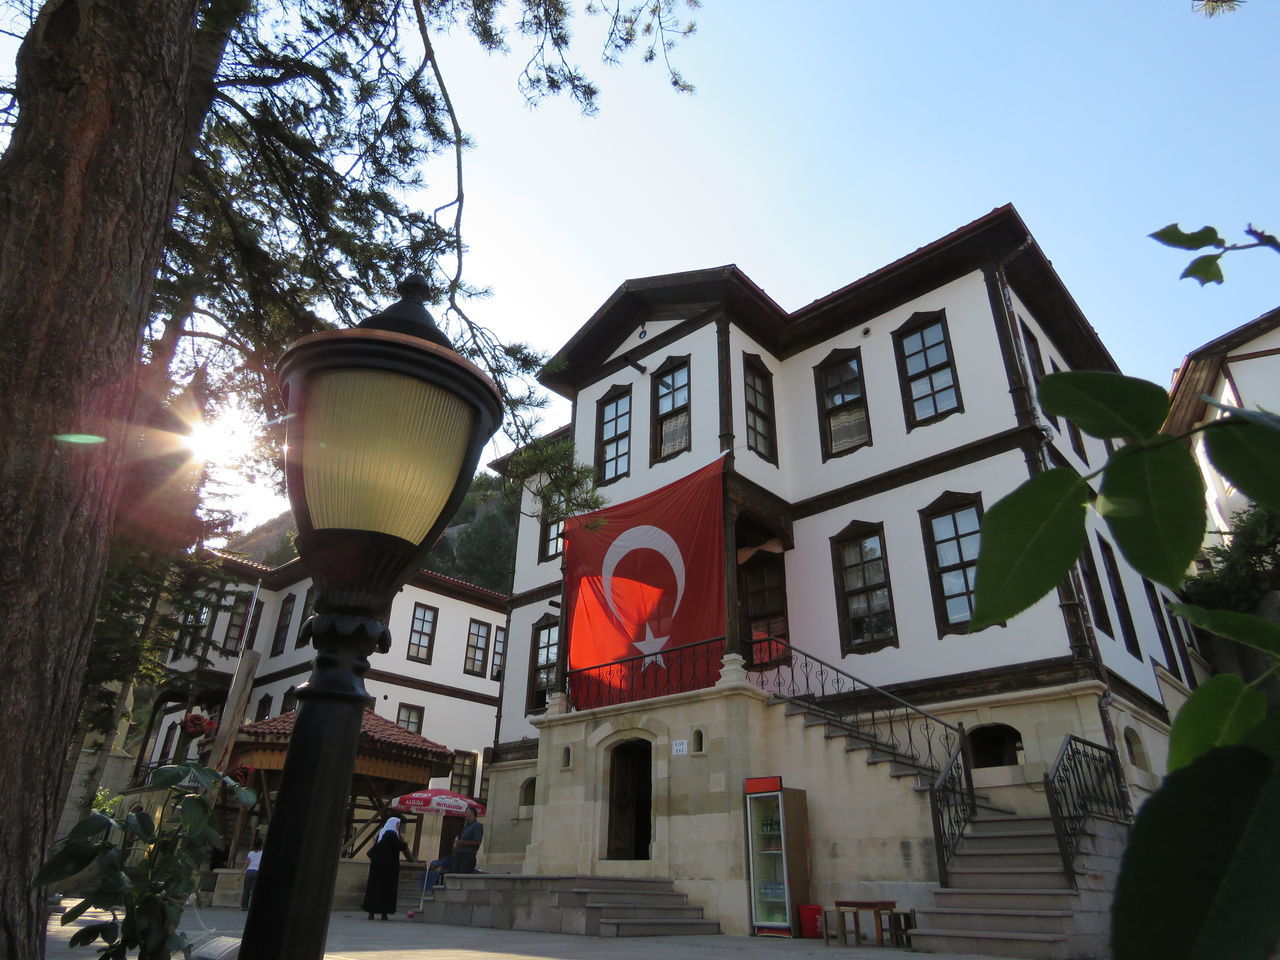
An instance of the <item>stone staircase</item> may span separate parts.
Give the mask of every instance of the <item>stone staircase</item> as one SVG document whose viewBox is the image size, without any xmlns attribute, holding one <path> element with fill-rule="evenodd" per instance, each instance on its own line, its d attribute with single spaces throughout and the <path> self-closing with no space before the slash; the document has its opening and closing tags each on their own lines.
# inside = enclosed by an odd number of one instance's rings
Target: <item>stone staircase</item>
<svg viewBox="0 0 1280 960">
<path fill-rule="evenodd" d="M 402 869 L 400 905 L 402 914 L 414 910 L 416 920 L 454 925 L 572 934 L 599 937 L 619 937 L 721 934 L 719 922 L 704 917 L 702 907 L 690 905 L 685 894 L 676 892 L 671 880 L 615 878 L 587 876 L 549 876 L 485 874 L 448 874 L 445 887 L 429 891 L 422 909 L 418 910 L 420 868 Z"/>
<path fill-rule="evenodd" d="M 1043 960 L 1072 960 L 1106 956 L 1106 922 L 1111 883 L 1123 843 L 1122 829 L 1113 824 L 1098 824 L 1086 840 L 1076 890 L 1064 872 L 1050 817 L 995 815 L 986 813 L 971 820 L 948 868 L 948 885 L 934 892 L 935 907 L 916 910 L 917 927 L 911 938 L 912 948 L 926 952 L 950 952 Z"/>
</svg>

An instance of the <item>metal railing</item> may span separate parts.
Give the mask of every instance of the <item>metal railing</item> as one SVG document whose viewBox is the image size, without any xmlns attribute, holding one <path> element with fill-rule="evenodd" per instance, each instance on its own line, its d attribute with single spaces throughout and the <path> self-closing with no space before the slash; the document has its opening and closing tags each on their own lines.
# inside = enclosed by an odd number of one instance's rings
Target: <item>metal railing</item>
<svg viewBox="0 0 1280 960">
<path fill-rule="evenodd" d="M 976 806 L 970 759 L 962 725 L 958 724 L 959 736 L 951 755 L 930 787 L 930 804 L 940 885 L 947 886 L 947 867 L 968 823 L 972 819 Z"/>
<path fill-rule="evenodd" d="M 718 638 L 662 650 L 654 654 L 633 656 L 613 662 L 567 672 L 567 691 L 573 710 L 584 710 L 654 698 L 709 687 L 718 681 L 725 648 L 725 638 Z"/>
<path fill-rule="evenodd" d="M 1044 778 L 1046 796 L 1066 877 L 1074 887 L 1076 883 L 1075 859 L 1087 819 L 1093 815 L 1126 823 L 1132 818 L 1118 755 L 1114 749 L 1068 734 L 1052 767 Z"/>
<path fill-rule="evenodd" d="M 746 667 L 754 683 L 763 691 L 801 704 L 812 714 L 925 770 L 937 772 L 950 757 L 961 737 L 959 727 L 938 718 L 881 689 L 778 639 L 768 638 L 750 641 L 751 658 Z"/>
</svg>

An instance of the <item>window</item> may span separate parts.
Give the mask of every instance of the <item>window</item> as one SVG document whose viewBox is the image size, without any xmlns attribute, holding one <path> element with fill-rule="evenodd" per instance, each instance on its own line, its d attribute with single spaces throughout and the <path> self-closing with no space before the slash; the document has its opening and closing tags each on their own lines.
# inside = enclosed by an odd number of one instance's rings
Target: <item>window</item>
<svg viewBox="0 0 1280 960">
<path fill-rule="evenodd" d="M 1160 642 L 1166 665 L 1170 673 L 1181 679 L 1172 641 L 1156 589 L 1153 583 L 1144 577 L 1143 583 L 1151 614 Z"/>
<path fill-rule="evenodd" d="M 494 636 L 494 642 L 490 676 L 490 680 L 501 681 L 505 664 L 506 627 L 495 627 Z"/>
<path fill-rule="evenodd" d="M 281 710 L 282 714 L 290 712 L 296 709 L 297 703 L 296 691 L 294 687 L 289 687 L 284 694 L 282 701 Z"/>
<path fill-rule="evenodd" d="M 922 512 L 939 635 L 964 631 L 972 616 L 980 535 L 981 505 L 977 496 L 947 492 Z"/>
<path fill-rule="evenodd" d="M 839 618 L 842 654 L 865 653 L 897 644 L 895 620 L 881 525 L 854 521 L 832 540 L 837 596 L 840 607 Z"/>
<path fill-rule="evenodd" d="M 560 556 L 563 552 L 563 519 L 552 519 L 560 508 L 558 504 L 550 500 L 544 500 L 540 515 L 539 561 L 544 562 Z"/>
<path fill-rule="evenodd" d="M 602 484 L 611 482 L 629 474 L 630 460 L 631 395 L 629 387 L 618 386 L 610 389 L 598 404 L 597 427 L 597 464 L 598 483 Z"/>
<path fill-rule="evenodd" d="M 954 367 L 944 313 L 939 312 L 915 315 L 894 334 L 901 386 L 908 429 L 942 419 L 963 409 Z"/>
<path fill-rule="evenodd" d="M 421 603 L 415 603 L 412 617 L 407 656 L 409 660 L 430 664 L 432 660 L 434 636 L 438 614 L 438 609 Z"/>
<path fill-rule="evenodd" d="M 396 724 L 413 733 L 421 735 L 423 729 L 424 717 L 424 707 L 401 703 L 398 707 Z"/>
<path fill-rule="evenodd" d="M 816 386 L 821 427 L 822 460 L 849 453 L 872 442 L 861 368 L 860 349 L 835 351 L 815 369 Z"/>
<path fill-rule="evenodd" d="M 1171 602 L 1167 597 L 1163 597 L 1163 605 L 1168 616 L 1173 640 L 1178 652 L 1182 670 L 1182 679 L 1191 690 L 1195 690 L 1198 685 L 1187 648 L 1186 629 L 1185 621 L 1173 613 L 1169 606 Z"/>
<path fill-rule="evenodd" d="M 242 592 L 237 594 L 232 606 L 223 640 L 223 650 L 227 653 L 236 653 L 240 651 L 244 637 L 250 604 L 252 599 L 251 594 Z"/>
<path fill-rule="evenodd" d="M 1037 390 L 1040 382 L 1046 374 L 1046 370 L 1038 341 L 1026 324 L 1019 319 L 1028 361 L 1034 386 Z M 1059 419 L 1055 416 L 1041 410 L 1057 431 L 1061 429 Z M 1040 402 L 1037 395 L 1036 402 Z"/>
<path fill-rule="evenodd" d="M 519 806 L 531 806 L 535 804 L 536 800 L 536 777 L 531 777 L 522 782 L 519 792 Z"/>
<path fill-rule="evenodd" d="M 313 585 L 307 589 L 295 639 L 295 649 L 305 646 L 305 639 L 303 631 L 304 626 L 314 613 L 315 589 Z"/>
<path fill-rule="evenodd" d="M 1077 456 L 1088 466 L 1089 461 L 1081 432 L 1072 419 L 1066 418 L 1066 427 L 1070 443 Z M 1062 372 L 1056 362 L 1050 361 L 1054 373 Z M 1057 426 L 1057 418 L 1051 418 Z"/>
<path fill-rule="evenodd" d="M 264 601 L 260 599 L 254 602 L 253 612 L 248 629 L 245 634 L 244 649 L 253 649 L 259 628 L 264 607 Z"/>
<path fill-rule="evenodd" d="M 255 722 L 268 719 L 271 713 L 272 699 L 269 694 L 264 694 L 259 701 L 257 707 L 255 714 Z"/>
<path fill-rule="evenodd" d="M 780 554 L 758 552 L 740 567 L 741 602 L 746 612 L 749 635 L 753 640 L 766 639 L 788 639 L 784 560 Z"/>
<path fill-rule="evenodd" d="M 491 625 L 473 619 L 470 623 L 468 634 L 464 665 L 464 672 L 470 675 L 485 677 Z"/>
<path fill-rule="evenodd" d="M 744 355 L 744 384 L 746 412 L 747 446 L 770 463 L 777 463 L 774 421 L 774 409 L 772 385 L 772 375 L 757 356 Z"/>
<path fill-rule="evenodd" d="M 1107 576 L 1126 648 L 1131 655 L 1141 661 L 1142 654 L 1113 549 L 1107 541 L 1098 536 L 1097 540 L 1102 558 L 1103 566 Z"/>
<path fill-rule="evenodd" d="M 284 652 L 289 629 L 296 600 L 296 594 L 291 593 L 284 598 L 279 613 L 271 647 L 270 656 L 274 657 Z"/>
<path fill-rule="evenodd" d="M 179 728 L 178 722 L 176 722 L 168 726 L 166 731 L 161 749 L 159 760 L 166 763 L 170 762 L 174 759 L 172 753 L 176 736 Z"/>
<path fill-rule="evenodd" d="M 1109 637 L 1113 636 L 1114 632 L 1102 591 L 1100 579 L 1092 552 L 1087 541 L 1080 555 L 1080 569 L 1089 601 L 1090 610 L 1094 627 L 1103 632 Z"/>
<path fill-rule="evenodd" d="M 478 754 L 462 751 L 454 752 L 453 768 L 451 777 L 450 788 L 453 792 L 469 797 L 474 797 L 476 771 L 478 758 Z"/>
<path fill-rule="evenodd" d="M 653 401 L 652 422 L 651 461 L 657 462 L 671 458 L 691 448 L 691 433 L 689 367 L 689 356 L 668 359 L 652 376 L 652 397 Z"/>
<path fill-rule="evenodd" d="M 547 613 L 535 623 L 533 632 L 526 712 L 542 711 L 546 708 L 548 696 L 555 688 L 559 641 L 559 621 Z"/>
<path fill-rule="evenodd" d="M 1133 727 L 1126 727 L 1123 732 L 1123 736 L 1129 761 L 1133 766 L 1141 770 L 1150 771 L 1151 768 L 1139 734 Z"/>
</svg>

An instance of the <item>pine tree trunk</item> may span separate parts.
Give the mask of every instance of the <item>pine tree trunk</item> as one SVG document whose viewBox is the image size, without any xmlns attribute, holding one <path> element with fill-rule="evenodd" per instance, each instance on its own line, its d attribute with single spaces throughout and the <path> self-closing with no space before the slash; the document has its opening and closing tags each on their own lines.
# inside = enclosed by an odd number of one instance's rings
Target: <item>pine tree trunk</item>
<svg viewBox="0 0 1280 960">
<path fill-rule="evenodd" d="M 65 793 L 63 770 L 115 510 L 122 446 L 132 407 L 140 338 L 167 219 L 175 202 L 180 155 L 195 119 L 189 115 L 190 64 L 199 0 L 49 0 L 20 50 L 16 69 L 20 117 L 0 164 L 0 484 L 0 646 L 0 729 L 9 738 L 0 765 L 0 956 L 22 960 L 44 955 L 44 910 L 31 880 L 47 850 Z M 95 434 L 106 441 L 89 445 L 55 439 L 64 434 Z"/>
</svg>

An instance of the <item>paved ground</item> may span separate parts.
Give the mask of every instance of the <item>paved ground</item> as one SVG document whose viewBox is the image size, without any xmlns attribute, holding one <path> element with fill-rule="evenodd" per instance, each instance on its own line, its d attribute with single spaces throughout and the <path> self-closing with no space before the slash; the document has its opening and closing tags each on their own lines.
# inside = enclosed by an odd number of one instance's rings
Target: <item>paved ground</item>
<svg viewBox="0 0 1280 960">
<path fill-rule="evenodd" d="M 824 947 L 821 940 L 793 940 L 784 938 L 715 936 L 695 937 L 593 938 L 556 934 L 460 927 L 412 922 L 402 917 L 386 921 L 368 921 L 362 912 L 337 912 L 331 917 L 325 960 L 597 960 L 655 960 L 798 960 L 803 957 L 830 960 L 888 960 L 927 956 L 935 960 L 982 960 L 967 954 L 919 954 L 903 949 L 869 947 L 849 948 Z M 183 916 L 183 929 L 196 943 L 218 936 L 239 937 L 245 915 L 237 909 L 188 907 Z M 76 926 L 106 917 L 92 910 L 74 924 L 63 927 L 57 914 L 50 919 L 47 955 L 52 960 L 61 958 L 91 960 L 97 954 L 92 945 L 69 950 L 67 944 Z M 64 901 L 66 907 L 76 901 Z"/>
</svg>

